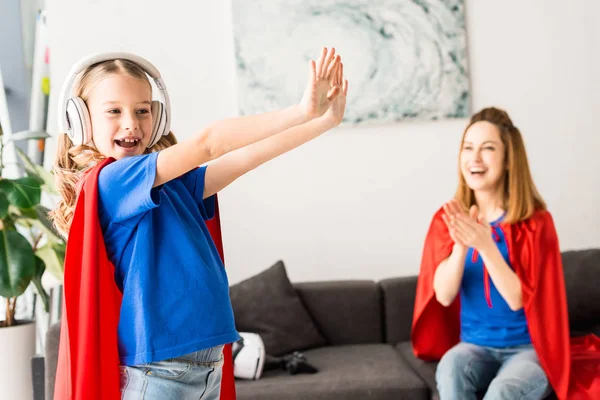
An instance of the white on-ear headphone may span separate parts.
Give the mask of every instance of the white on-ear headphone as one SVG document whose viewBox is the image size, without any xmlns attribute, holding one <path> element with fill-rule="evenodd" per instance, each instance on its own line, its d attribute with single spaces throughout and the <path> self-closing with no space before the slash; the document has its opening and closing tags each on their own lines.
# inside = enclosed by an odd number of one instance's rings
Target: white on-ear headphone
<svg viewBox="0 0 600 400">
<path fill-rule="evenodd" d="M 150 62 L 139 56 L 130 53 L 115 52 L 111 53 L 96 53 L 83 58 L 74 64 L 66 78 L 60 93 L 59 104 L 59 122 L 62 133 L 67 133 L 72 142 L 76 145 L 91 143 L 92 137 L 91 121 L 88 109 L 84 101 L 79 97 L 70 97 L 73 83 L 78 74 L 90 66 L 100 62 L 118 59 L 124 59 L 135 63 L 153 79 L 162 97 L 162 101 L 152 101 L 151 109 L 153 124 L 150 142 L 147 147 L 151 147 L 157 143 L 161 137 L 169 134 L 170 128 L 170 102 L 166 86 L 159 72 Z"/>
</svg>

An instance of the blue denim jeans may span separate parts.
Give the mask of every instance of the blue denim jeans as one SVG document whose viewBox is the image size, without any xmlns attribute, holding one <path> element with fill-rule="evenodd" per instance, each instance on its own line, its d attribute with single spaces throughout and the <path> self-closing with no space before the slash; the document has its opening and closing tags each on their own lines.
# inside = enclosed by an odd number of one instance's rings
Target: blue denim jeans
<svg viewBox="0 0 600 400">
<path fill-rule="evenodd" d="M 223 359 L 222 351 L 224 346 L 217 346 L 175 358 L 133 366 L 121 366 L 121 391 L 123 400 L 219 400 Z"/>
<path fill-rule="evenodd" d="M 550 393 L 551 389 L 544 371 L 541 367 L 536 353 L 531 344 L 504 348 L 492 348 L 461 342 L 448 351 L 439 362 L 436 373 L 436 381 L 441 400 L 477 400 L 476 392 L 485 391 L 484 400 L 535 400 L 542 399 Z"/>
</svg>

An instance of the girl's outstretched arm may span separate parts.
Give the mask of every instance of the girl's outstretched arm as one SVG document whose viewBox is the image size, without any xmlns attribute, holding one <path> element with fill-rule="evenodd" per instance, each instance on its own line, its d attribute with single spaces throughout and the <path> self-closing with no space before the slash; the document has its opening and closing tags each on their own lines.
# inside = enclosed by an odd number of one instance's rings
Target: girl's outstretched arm
<svg viewBox="0 0 600 400">
<path fill-rule="evenodd" d="M 337 87 L 342 87 L 341 91 L 323 115 L 304 124 L 290 128 L 273 136 L 237 150 L 225 155 L 210 163 L 205 171 L 205 183 L 204 198 L 211 196 L 227 186 L 240 176 L 270 160 L 299 146 L 317 137 L 340 123 L 344 115 L 348 86 L 348 82 L 343 80 L 343 67 L 340 63 L 340 67 L 336 73 L 335 83 Z"/>
<path fill-rule="evenodd" d="M 256 115 L 225 119 L 213 123 L 200 133 L 191 138 L 160 152 L 157 162 L 157 168 L 154 186 L 163 184 L 187 172 L 197 166 L 219 157 L 229 152 L 259 141 L 290 128 L 304 123 L 322 115 L 340 92 L 340 87 L 333 85 L 340 62 L 340 57 L 336 55 L 333 48 L 328 51 L 324 47 L 316 64 L 311 59 L 308 83 L 300 104 L 283 110 Z"/>
</svg>

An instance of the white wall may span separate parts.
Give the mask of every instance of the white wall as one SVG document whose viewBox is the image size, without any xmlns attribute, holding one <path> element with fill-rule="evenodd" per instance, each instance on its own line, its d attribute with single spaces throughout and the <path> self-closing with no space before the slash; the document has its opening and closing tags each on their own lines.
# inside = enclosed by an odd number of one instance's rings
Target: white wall
<svg viewBox="0 0 600 400">
<path fill-rule="evenodd" d="M 351 279 L 376 279 L 417 273 L 425 233 L 433 212 L 454 194 L 456 182 L 456 159 L 460 136 L 467 120 L 454 120 L 438 122 L 408 123 L 364 128 L 338 129 L 244 176 L 220 194 L 226 263 L 232 283 L 240 280 L 284 259 L 292 280 Z M 600 247 L 600 166 L 597 153 L 600 149 L 597 116 L 600 112 L 600 26 L 592 22 L 600 12 L 600 3 L 594 0 L 466 1 L 467 26 L 474 111 L 491 104 L 507 109 L 525 138 L 535 181 L 553 213 L 563 249 Z M 201 2 L 146 0 L 106 0 L 102 1 L 48 0 L 52 55 L 53 111 L 59 87 L 70 65 L 80 57 L 94 51 L 134 51 L 152 60 L 162 72 L 171 94 L 175 132 L 179 138 L 188 137 L 212 120 L 236 115 L 234 83 L 234 63 L 229 2 Z"/>
</svg>

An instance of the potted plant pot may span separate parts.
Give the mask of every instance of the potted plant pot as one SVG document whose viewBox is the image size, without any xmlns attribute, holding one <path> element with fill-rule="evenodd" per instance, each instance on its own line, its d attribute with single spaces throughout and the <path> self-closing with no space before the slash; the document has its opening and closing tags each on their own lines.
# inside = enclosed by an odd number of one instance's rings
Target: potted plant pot
<svg viewBox="0 0 600 400">
<path fill-rule="evenodd" d="M 7 399 L 32 400 L 33 394 L 31 364 L 31 360 L 36 350 L 36 326 L 34 321 L 26 321 L 20 320 L 16 325 L 7 327 L 0 327 L 0 355 L 0 389 L 3 399 Z"/>
</svg>

